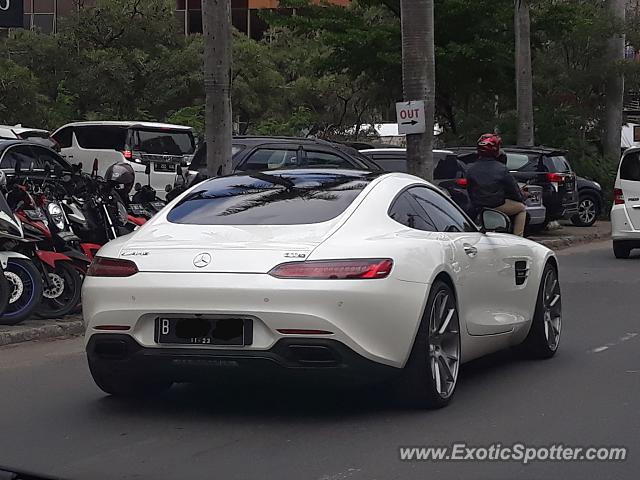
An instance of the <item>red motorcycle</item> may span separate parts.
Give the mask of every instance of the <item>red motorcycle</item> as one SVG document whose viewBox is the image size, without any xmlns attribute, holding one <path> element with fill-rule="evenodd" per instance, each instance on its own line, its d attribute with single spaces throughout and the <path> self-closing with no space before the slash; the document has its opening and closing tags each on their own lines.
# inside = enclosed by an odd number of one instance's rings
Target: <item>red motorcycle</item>
<svg viewBox="0 0 640 480">
<path fill-rule="evenodd" d="M 57 318 L 68 314 L 79 305 L 83 276 L 91 260 L 81 252 L 72 252 L 72 248 L 66 248 L 66 252 L 56 251 L 56 244 L 60 244 L 62 238 L 52 233 L 52 229 L 61 225 L 61 220 L 64 213 L 58 204 L 47 201 L 42 192 L 37 192 L 34 197 L 30 191 L 30 184 L 15 184 L 8 197 L 9 203 L 12 207 L 17 218 L 22 222 L 24 231 L 24 241 L 15 249 L 30 258 L 43 277 L 43 299 L 36 311 L 40 316 L 48 318 Z"/>
</svg>

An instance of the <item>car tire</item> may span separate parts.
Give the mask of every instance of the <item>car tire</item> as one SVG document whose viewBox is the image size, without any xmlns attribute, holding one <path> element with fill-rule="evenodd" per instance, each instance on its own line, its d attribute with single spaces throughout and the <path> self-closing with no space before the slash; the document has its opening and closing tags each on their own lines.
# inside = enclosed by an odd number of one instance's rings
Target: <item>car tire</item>
<svg viewBox="0 0 640 480">
<path fill-rule="evenodd" d="M 132 398 L 137 398 L 158 395 L 168 390 L 172 386 L 172 381 L 161 380 L 150 378 L 145 375 L 137 375 L 130 373 L 124 374 L 120 372 L 116 373 L 108 370 L 96 360 L 89 359 L 89 369 L 94 381 L 99 388 L 106 393 L 115 397 Z"/>
<path fill-rule="evenodd" d="M 456 299 L 452 288 L 443 281 L 438 280 L 432 286 L 419 328 L 408 360 L 400 376 L 396 382 L 395 393 L 400 403 L 411 407 L 432 409 L 444 407 L 451 401 L 455 392 L 461 358 L 460 329 Z"/>
<path fill-rule="evenodd" d="M 631 251 L 631 247 L 627 243 L 618 241 L 613 241 L 613 248 L 614 256 L 618 259 L 628 259 Z"/>
<path fill-rule="evenodd" d="M 574 225 L 580 227 L 591 227 L 597 220 L 601 211 L 601 203 L 596 194 L 589 192 L 579 193 L 578 213 L 572 216 L 571 220 Z"/>
<path fill-rule="evenodd" d="M 556 354 L 559 344 L 562 327 L 562 306 L 560 286 L 556 267 L 548 263 L 544 268 L 539 288 L 535 311 L 528 335 L 520 347 L 529 356 L 541 359 L 551 358 Z"/>
</svg>

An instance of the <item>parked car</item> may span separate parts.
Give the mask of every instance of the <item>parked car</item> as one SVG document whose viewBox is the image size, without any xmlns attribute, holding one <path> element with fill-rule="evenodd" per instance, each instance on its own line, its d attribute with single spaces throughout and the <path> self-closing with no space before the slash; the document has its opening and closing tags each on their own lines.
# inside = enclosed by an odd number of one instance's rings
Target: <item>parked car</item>
<svg viewBox="0 0 640 480">
<path fill-rule="evenodd" d="M 473 209 L 468 195 L 466 191 L 466 174 L 467 164 L 461 161 L 453 151 L 447 150 L 434 150 L 434 183 L 447 191 L 454 201 L 469 214 L 473 214 Z M 360 151 L 372 159 L 386 171 L 391 172 L 407 172 L 406 149 L 402 148 L 380 148 Z M 529 193 L 526 203 L 528 219 L 528 229 L 544 224 L 546 217 L 546 209 L 542 203 L 542 188 L 535 185 L 522 185 Z"/>
<path fill-rule="evenodd" d="M 56 152 L 42 144 L 31 141 L 17 140 L 0 140 L 0 169 L 10 178 L 15 175 L 15 167 L 19 163 L 22 170 L 26 171 L 31 169 L 37 174 L 43 172 L 47 163 L 53 171 L 57 164 L 64 172 L 72 172 L 72 166 Z"/>
<path fill-rule="evenodd" d="M 105 393 L 123 397 L 164 392 L 175 382 L 208 382 L 227 375 L 240 381 L 255 376 L 271 379 L 281 373 L 288 382 L 297 377 L 325 383 L 393 379 L 398 396 L 406 403 L 423 408 L 444 407 L 453 397 L 462 363 L 510 346 L 519 346 L 534 358 L 551 358 L 557 351 L 561 336 L 562 304 L 557 262 L 553 252 L 537 243 L 502 233 L 510 227 L 508 217 L 494 210 L 483 211 L 481 230 L 437 188 L 422 179 L 407 174 L 320 168 L 250 172 L 207 180 L 171 208 L 165 208 L 143 228 L 104 245 L 87 274 L 83 295 L 87 358 L 94 381 Z"/>
<path fill-rule="evenodd" d="M 601 185 L 595 181 L 582 177 L 576 176 L 579 197 L 578 202 L 578 212 L 571 217 L 572 223 L 577 226 L 584 227 L 592 226 L 601 215 L 604 204 L 604 199 Z"/>
<path fill-rule="evenodd" d="M 536 229 L 543 230 L 548 222 L 564 218 L 570 218 L 578 212 L 578 193 L 576 177 L 566 157 L 566 152 L 558 149 L 543 147 L 518 147 L 510 146 L 503 149 L 507 156 L 507 167 L 518 182 L 531 182 L 543 188 L 543 203 L 546 208 L 546 217 L 544 222 L 536 226 Z M 457 147 L 450 149 L 456 153 L 463 162 L 469 164 L 477 160 L 476 147 Z"/>
<path fill-rule="evenodd" d="M 286 168 L 330 168 L 353 169 L 375 171 L 382 171 L 381 167 L 354 148 L 341 144 L 318 139 L 297 137 L 237 136 L 233 138 L 232 151 L 232 162 L 233 172 L 250 171 L 262 171 Z M 188 186 L 204 180 L 208 178 L 206 159 L 206 142 L 202 142 L 198 147 L 189 166 L 188 172 L 185 176 L 177 175 L 174 184 L 174 191 L 169 193 L 167 199 L 173 199 Z"/>
<path fill-rule="evenodd" d="M 640 248 L 640 147 L 632 147 L 625 151 L 620 162 L 614 186 L 614 200 L 611 212 L 613 251 L 616 258 L 628 258 L 632 249 Z"/>
<path fill-rule="evenodd" d="M 59 147 L 56 141 L 52 139 L 48 130 L 24 127 L 21 125 L 10 126 L 4 125 L 0 125 L 0 139 L 4 139 L 13 140 L 18 139 L 29 140 L 33 142 L 41 144 L 54 150 L 59 151 Z"/>
<path fill-rule="evenodd" d="M 149 183 L 160 198 L 164 198 L 167 187 L 173 185 L 178 167 L 183 162 L 190 163 L 195 150 L 195 140 L 191 127 L 159 123 L 114 121 L 97 121 L 70 123 L 56 130 L 52 136 L 60 145 L 62 155 L 71 163 L 82 163 L 84 172 L 91 173 L 94 161 L 97 159 L 98 175 L 103 176 L 110 165 L 120 162 L 126 162 L 132 165 L 136 174 L 136 182 L 145 185 Z M 146 174 L 146 165 L 152 166 Z"/>
</svg>

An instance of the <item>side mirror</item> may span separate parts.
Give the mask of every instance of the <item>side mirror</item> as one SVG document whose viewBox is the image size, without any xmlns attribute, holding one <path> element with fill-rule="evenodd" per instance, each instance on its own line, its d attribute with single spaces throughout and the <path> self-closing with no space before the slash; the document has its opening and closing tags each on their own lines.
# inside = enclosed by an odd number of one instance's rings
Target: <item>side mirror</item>
<svg viewBox="0 0 640 480">
<path fill-rule="evenodd" d="M 489 209 L 484 209 L 481 213 L 481 224 L 483 232 L 510 233 L 511 229 L 511 222 L 508 216 L 501 212 Z"/>
</svg>

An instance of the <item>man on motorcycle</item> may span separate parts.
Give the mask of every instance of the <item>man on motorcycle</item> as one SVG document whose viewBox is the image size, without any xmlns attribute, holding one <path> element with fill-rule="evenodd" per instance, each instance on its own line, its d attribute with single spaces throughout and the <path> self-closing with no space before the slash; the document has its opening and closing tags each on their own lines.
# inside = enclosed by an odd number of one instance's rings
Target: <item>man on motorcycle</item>
<svg viewBox="0 0 640 480">
<path fill-rule="evenodd" d="M 517 183 L 504 164 L 499 159 L 502 144 L 502 140 L 497 134 L 486 134 L 481 136 L 478 142 L 478 160 L 467 169 L 468 191 L 472 204 L 477 208 L 490 208 L 500 211 L 513 218 L 513 231 L 515 235 L 523 236 L 526 220 L 526 213 L 522 195 Z"/>
</svg>

